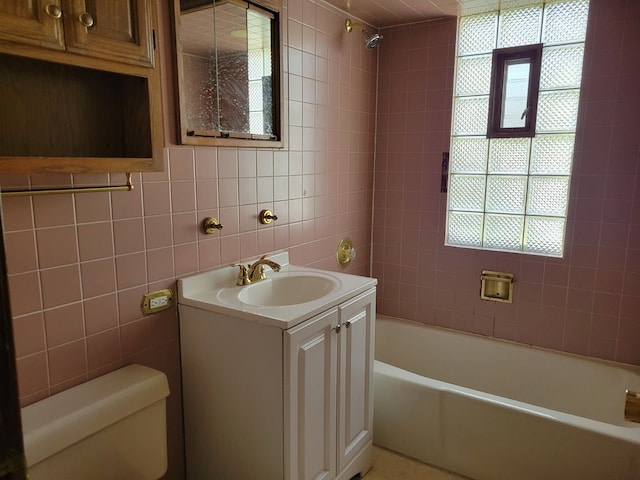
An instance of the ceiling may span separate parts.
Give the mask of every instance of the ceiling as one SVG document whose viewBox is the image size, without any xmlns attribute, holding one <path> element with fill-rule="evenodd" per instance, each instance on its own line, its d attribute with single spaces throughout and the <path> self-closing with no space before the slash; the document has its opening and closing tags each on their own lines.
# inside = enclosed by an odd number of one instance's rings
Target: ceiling
<svg viewBox="0 0 640 480">
<path fill-rule="evenodd" d="M 378 28 L 400 25 L 449 16 L 456 16 L 473 14 L 535 3 L 541 3 L 542 0 L 324 0 L 325 2 L 346 12 L 356 19 Z"/>
</svg>

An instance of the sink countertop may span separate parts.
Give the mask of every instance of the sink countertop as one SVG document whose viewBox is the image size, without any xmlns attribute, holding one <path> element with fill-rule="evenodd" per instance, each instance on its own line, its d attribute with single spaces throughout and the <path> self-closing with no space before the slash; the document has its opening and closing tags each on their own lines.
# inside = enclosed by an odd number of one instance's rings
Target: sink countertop
<svg viewBox="0 0 640 480">
<path fill-rule="evenodd" d="M 247 286 L 236 286 L 238 267 L 234 266 L 225 267 L 183 278 L 178 280 L 178 303 L 238 318 L 284 329 L 290 328 L 375 286 L 378 281 L 374 278 L 366 277 L 293 265 L 289 264 L 287 251 L 266 257 L 282 266 L 278 273 L 266 267 L 267 280 L 282 275 L 294 275 L 307 274 L 328 277 L 336 281 L 337 285 L 330 293 L 318 299 L 299 304 L 279 306 L 260 306 L 242 303 L 237 297 L 238 293 Z"/>
</svg>

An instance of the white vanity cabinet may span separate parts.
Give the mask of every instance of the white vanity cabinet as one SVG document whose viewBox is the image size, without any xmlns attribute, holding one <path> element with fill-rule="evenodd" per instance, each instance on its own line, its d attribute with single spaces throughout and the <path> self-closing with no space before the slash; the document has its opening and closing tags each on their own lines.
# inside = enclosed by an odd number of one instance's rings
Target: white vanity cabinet
<svg viewBox="0 0 640 480">
<path fill-rule="evenodd" d="M 374 351 L 375 285 L 287 329 L 263 322 L 249 320 L 183 303 L 179 304 L 187 467 L 187 479 L 246 480 L 347 480 L 371 467 L 373 406 L 372 377 Z"/>
<path fill-rule="evenodd" d="M 291 480 L 324 479 L 349 479 L 363 469 L 363 464 L 357 461 L 367 445 L 371 445 L 372 437 L 373 403 L 372 376 L 374 344 L 375 291 L 374 289 L 285 332 L 285 392 L 285 438 L 287 442 L 286 478 Z"/>
</svg>

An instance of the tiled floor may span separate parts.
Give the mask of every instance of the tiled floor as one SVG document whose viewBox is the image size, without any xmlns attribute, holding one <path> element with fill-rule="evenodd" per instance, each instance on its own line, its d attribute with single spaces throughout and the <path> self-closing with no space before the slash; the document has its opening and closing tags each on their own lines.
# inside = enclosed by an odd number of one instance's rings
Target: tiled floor
<svg viewBox="0 0 640 480">
<path fill-rule="evenodd" d="M 363 478 L 363 480 L 467 480 L 466 477 L 460 476 L 419 462 L 374 445 L 374 454 L 373 467 Z"/>
</svg>

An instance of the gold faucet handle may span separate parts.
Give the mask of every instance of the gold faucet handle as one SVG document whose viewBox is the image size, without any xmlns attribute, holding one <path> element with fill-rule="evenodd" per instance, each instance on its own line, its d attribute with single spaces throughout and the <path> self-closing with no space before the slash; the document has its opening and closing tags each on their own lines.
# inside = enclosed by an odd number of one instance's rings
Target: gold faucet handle
<svg viewBox="0 0 640 480">
<path fill-rule="evenodd" d="M 236 284 L 240 286 L 245 285 L 251 283 L 251 279 L 249 277 L 247 267 L 241 264 L 234 264 L 231 266 L 235 266 L 239 267 L 239 270 L 237 278 Z"/>
<path fill-rule="evenodd" d="M 266 279 L 265 269 L 263 264 L 260 264 L 255 267 L 251 276 L 250 281 L 253 282 L 262 280 Z"/>
</svg>

